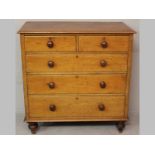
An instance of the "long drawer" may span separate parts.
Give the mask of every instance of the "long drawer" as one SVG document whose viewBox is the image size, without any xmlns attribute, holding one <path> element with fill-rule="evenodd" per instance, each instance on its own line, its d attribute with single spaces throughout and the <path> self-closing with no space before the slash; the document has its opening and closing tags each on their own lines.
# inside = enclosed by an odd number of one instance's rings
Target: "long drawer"
<svg viewBox="0 0 155 155">
<path fill-rule="evenodd" d="M 125 93 L 126 83 L 126 74 L 89 74 L 87 75 L 27 75 L 28 89 L 28 93 L 31 94 L 44 94 L 63 93 L 98 93 L 102 94 L 107 93 Z"/>
<path fill-rule="evenodd" d="M 119 71 L 122 72 L 126 72 L 127 70 L 127 54 L 77 54 L 79 55 L 73 54 L 28 54 L 26 57 L 26 71 L 29 73 L 33 72 L 38 73 L 50 73 L 69 72 L 106 72 L 110 71 L 115 72 Z"/>
<path fill-rule="evenodd" d="M 104 118 L 108 118 L 108 117 L 112 118 L 119 117 L 123 117 L 124 115 L 125 97 L 123 96 L 111 96 L 95 95 L 91 96 L 85 95 L 57 95 L 49 96 L 45 95 L 38 96 L 40 95 L 30 95 L 29 98 L 29 116 L 30 118 L 34 118 L 39 117 L 43 119 L 50 118 L 51 120 L 54 119 L 63 119 L 68 118 L 72 119 L 79 118 L 85 119 L 87 117 L 91 118 L 93 117 Z"/>
<path fill-rule="evenodd" d="M 61 52 L 66 51 L 68 52 L 77 50 L 76 49 L 76 45 L 75 36 L 26 36 L 25 39 L 25 51 L 34 52 L 58 52 L 56 51 Z"/>
</svg>

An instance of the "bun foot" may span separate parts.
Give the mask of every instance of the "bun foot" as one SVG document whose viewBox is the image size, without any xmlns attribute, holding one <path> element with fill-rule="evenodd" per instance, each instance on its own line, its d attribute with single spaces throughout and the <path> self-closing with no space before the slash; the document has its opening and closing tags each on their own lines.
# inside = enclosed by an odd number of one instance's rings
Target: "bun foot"
<svg viewBox="0 0 155 155">
<path fill-rule="evenodd" d="M 38 123 L 34 122 L 29 122 L 28 125 L 29 130 L 30 129 L 32 134 L 35 134 L 38 129 Z"/>
<path fill-rule="evenodd" d="M 116 126 L 118 130 L 120 133 L 123 132 L 123 131 L 125 127 L 125 122 L 124 121 L 121 121 L 117 122 Z"/>
</svg>

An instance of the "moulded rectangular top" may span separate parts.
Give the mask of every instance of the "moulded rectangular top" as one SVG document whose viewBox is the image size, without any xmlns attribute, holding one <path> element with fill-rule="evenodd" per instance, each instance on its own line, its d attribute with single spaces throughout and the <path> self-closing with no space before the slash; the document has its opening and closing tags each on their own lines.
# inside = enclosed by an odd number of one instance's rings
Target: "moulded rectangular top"
<svg viewBox="0 0 155 155">
<path fill-rule="evenodd" d="M 34 21 L 32 22 L 26 22 L 18 32 L 18 33 L 23 34 L 32 34 L 37 33 L 42 34 L 49 33 L 47 34 L 54 33 L 59 33 L 57 34 L 64 33 L 68 34 L 73 33 L 77 34 L 88 33 L 99 33 L 97 34 L 104 33 L 109 33 L 122 34 L 120 33 L 127 34 L 132 34 L 136 32 L 122 22 L 72 22 L 54 21 L 51 22 L 47 21 Z"/>
</svg>

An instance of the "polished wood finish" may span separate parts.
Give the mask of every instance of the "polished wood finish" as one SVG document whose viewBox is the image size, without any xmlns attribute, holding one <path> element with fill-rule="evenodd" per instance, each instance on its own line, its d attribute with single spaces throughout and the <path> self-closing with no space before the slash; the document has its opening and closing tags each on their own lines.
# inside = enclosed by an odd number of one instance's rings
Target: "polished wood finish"
<svg viewBox="0 0 155 155">
<path fill-rule="evenodd" d="M 106 88 L 106 84 L 107 85 L 105 81 L 101 81 L 100 84 L 101 89 L 102 88 Z"/>
<path fill-rule="evenodd" d="M 60 96 L 56 95 L 50 96 L 46 96 L 30 95 L 29 98 L 29 114 L 30 118 L 43 118 L 45 119 L 50 118 L 51 120 L 57 118 L 58 120 L 61 119 L 75 119 L 82 118 L 84 119 L 89 117 L 90 118 L 94 117 L 97 118 L 102 118 L 103 120 L 107 118 L 114 118 L 123 117 L 124 115 L 124 103 L 125 99 L 124 96 L 116 96 L 90 95 L 62 95 Z M 48 107 L 52 105 L 55 105 L 56 109 L 55 111 L 51 111 Z M 101 109 L 103 109 L 103 107 L 101 107 L 101 104 L 105 106 L 104 110 L 100 110 Z M 100 105 L 100 109 L 98 108 L 99 104 Z"/>
<path fill-rule="evenodd" d="M 125 109 L 125 114 L 124 114 L 126 118 L 128 118 L 128 114 L 129 104 L 129 96 L 130 84 L 131 74 L 132 60 L 132 54 L 133 40 L 133 35 L 130 35 L 129 38 L 129 44 L 128 59 L 128 65 L 127 63 L 128 69 L 127 79 L 126 94 L 126 99 L 125 106 L 126 104 Z"/>
<path fill-rule="evenodd" d="M 107 48 L 108 46 L 108 42 L 106 41 L 102 41 L 100 45 L 101 45 L 102 48 Z"/>
<path fill-rule="evenodd" d="M 27 86 L 27 79 L 26 68 L 26 64 L 25 57 L 26 59 L 25 55 L 26 56 L 24 45 L 24 36 L 22 33 L 20 36 L 21 49 L 22 53 L 21 51 L 22 66 L 22 69 L 23 83 L 24 96 L 24 100 L 25 112 L 25 120 L 28 120 L 29 119 L 28 114 L 29 114 L 28 107 L 28 101 Z"/>
<path fill-rule="evenodd" d="M 54 104 L 50 104 L 49 107 L 50 111 L 55 111 L 56 110 L 56 106 Z"/>
<path fill-rule="evenodd" d="M 100 111 L 104 111 L 105 109 L 105 105 L 101 103 L 101 104 L 98 105 L 98 107 Z"/>
<path fill-rule="evenodd" d="M 112 72 L 127 72 L 127 58 L 128 58 L 127 54 L 79 54 L 78 55 L 72 54 L 44 54 L 46 55 L 40 54 L 27 54 L 26 57 L 26 69 L 28 73 L 49 73 L 47 74 L 54 73 L 58 73 L 77 72 Z"/>
<path fill-rule="evenodd" d="M 55 63 L 54 62 L 54 61 L 49 60 L 48 62 L 48 66 L 49 68 L 53 68 Z M 35 64 L 35 63 L 34 62 L 34 64 Z"/>
<path fill-rule="evenodd" d="M 35 134 L 37 132 L 38 128 L 38 123 L 36 122 L 29 122 L 28 125 L 29 130 L 30 129 L 32 134 Z"/>
<path fill-rule="evenodd" d="M 127 36 L 80 36 L 79 39 L 79 50 L 80 52 L 84 52 L 85 50 L 85 52 L 89 51 L 96 52 L 100 51 L 104 52 L 108 51 L 112 52 L 110 51 L 116 52 L 120 51 L 121 52 L 127 52 L 129 47 L 129 37 Z M 106 41 L 105 47 L 104 48 L 102 44 Z"/>
<path fill-rule="evenodd" d="M 120 121 L 116 123 L 116 126 L 118 130 L 120 133 L 123 132 L 123 131 L 125 127 L 125 121 Z"/>
<path fill-rule="evenodd" d="M 18 32 L 18 33 L 23 34 L 48 34 L 50 33 L 63 34 L 69 33 L 73 34 L 77 33 L 79 34 L 83 33 L 90 34 L 100 34 L 104 33 L 108 34 L 112 33 L 117 34 L 132 34 L 136 32 L 133 30 L 125 24 L 121 22 L 72 22 L 68 21 L 68 22 L 55 21 L 49 22 L 51 21 L 37 22 L 39 21 L 34 22 L 28 21 L 30 22 L 26 22 L 23 26 Z"/>
<path fill-rule="evenodd" d="M 119 22 L 61 22 L 27 22 L 19 31 L 21 39 L 22 59 L 24 90 L 25 110 L 26 120 L 29 124 L 28 126 L 33 134 L 37 131 L 39 122 L 86 121 L 116 121 L 118 130 L 122 132 L 125 126 L 125 121 L 128 121 L 129 94 L 131 69 L 132 49 L 133 37 L 134 31 L 124 24 Z"/>
<path fill-rule="evenodd" d="M 55 87 L 55 82 L 50 82 L 49 81 L 48 86 L 50 89 L 54 89 Z"/>
<path fill-rule="evenodd" d="M 107 62 L 105 60 L 101 60 L 100 63 L 101 67 L 106 67 L 107 66 Z"/>
<path fill-rule="evenodd" d="M 75 51 L 76 49 L 76 47 L 75 36 L 54 36 L 50 35 L 52 36 L 26 36 L 25 39 L 25 51 L 30 52 L 47 52 L 45 51 L 50 52 L 55 51 L 62 52 L 67 51 L 67 52 L 71 51 Z M 52 42 L 51 43 L 51 44 L 48 43 Z M 49 47 L 50 46 L 52 47 Z"/>
<path fill-rule="evenodd" d="M 48 48 L 53 48 L 54 45 L 53 40 L 52 42 L 50 38 L 49 41 L 47 43 Z"/>
<path fill-rule="evenodd" d="M 64 93 L 89 93 L 110 94 L 114 93 L 121 94 L 125 93 L 126 87 L 126 74 L 109 74 L 93 75 L 89 74 L 91 75 L 44 75 L 29 75 L 27 76 L 28 86 L 28 94 L 54 94 L 59 93 L 57 94 Z M 48 85 L 52 85 L 51 87 Z"/>
</svg>

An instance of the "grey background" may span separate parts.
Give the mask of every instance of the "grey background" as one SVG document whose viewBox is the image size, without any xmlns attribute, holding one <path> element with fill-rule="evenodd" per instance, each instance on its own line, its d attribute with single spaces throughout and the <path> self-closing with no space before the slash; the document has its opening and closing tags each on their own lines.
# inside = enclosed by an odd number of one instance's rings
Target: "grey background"
<svg viewBox="0 0 155 155">
<path fill-rule="evenodd" d="M 141 20 L 140 23 L 140 51 L 141 49 L 140 56 L 140 134 L 155 134 L 155 20 Z"/>
<path fill-rule="evenodd" d="M 16 85 L 15 77 L 16 71 L 15 72 L 16 69 L 15 58 L 16 56 L 15 51 L 16 39 L 15 41 L 16 36 L 15 29 L 16 31 L 15 21 L 13 20 L 0 20 L 0 134 L 15 134 L 15 99 L 16 89 L 15 91 Z"/>
</svg>

